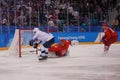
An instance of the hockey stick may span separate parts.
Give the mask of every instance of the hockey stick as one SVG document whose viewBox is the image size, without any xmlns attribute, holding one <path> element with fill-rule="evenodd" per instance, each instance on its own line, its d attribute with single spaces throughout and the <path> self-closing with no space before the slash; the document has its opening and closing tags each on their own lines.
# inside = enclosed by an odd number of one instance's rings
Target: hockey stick
<svg viewBox="0 0 120 80">
<path fill-rule="evenodd" d="M 37 48 L 35 50 L 31 50 L 28 52 L 36 52 L 36 54 L 38 54 L 38 50 L 41 50 Z"/>
</svg>

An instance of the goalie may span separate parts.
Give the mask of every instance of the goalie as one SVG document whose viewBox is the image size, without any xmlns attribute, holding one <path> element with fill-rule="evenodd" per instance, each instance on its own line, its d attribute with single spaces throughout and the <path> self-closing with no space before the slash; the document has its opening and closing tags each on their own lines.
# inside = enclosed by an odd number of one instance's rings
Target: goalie
<svg viewBox="0 0 120 80">
<path fill-rule="evenodd" d="M 68 49 L 71 44 L 71 41 L 69 40 L 61 39 L 59 43 L 53 45 L 49 48 L 49 52 L 54 52 L 54 53 L 57 57 L 61 57 L 66 56 L 69 54 L 69 50 Z"/>
<path fill-rule="evenodd" d="M 40 30 L 38 29 L 40 28 L 34 28 L 33 31 L 34 35 L 32 39 L 31 41 L 30 39 L 29 45 L 35 47 L 33 48 L 37 48 L 39 43 L 41 43 L 42 41 L 43 45 L 42 47 L 41 45 L 41 50 L 40 48 L 41 53 L 38 58 L 40 60 L 44 60 L 48 58 L 48 49 L 54 42 L 54 37 L 51 33 L 47 33 Z"/>
</svg>

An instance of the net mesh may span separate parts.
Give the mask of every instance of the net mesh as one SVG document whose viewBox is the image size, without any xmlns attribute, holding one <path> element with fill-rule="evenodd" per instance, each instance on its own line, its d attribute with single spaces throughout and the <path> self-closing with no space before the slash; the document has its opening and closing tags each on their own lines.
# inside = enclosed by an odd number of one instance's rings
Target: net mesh
<svg viewBox="0 0 120 80">
<path fill-rule="evenodd" d="M 13 39 L 10 46 L 8 50 L 9 55 L 19 56 L 27 54 L 31 54 L 36 53 L 36 51 L 33 47 L 29 46 L 29 42 L 32 38 L 33 34 L 32 30 L 22 30 L 16 29 Z"/>
</svg>

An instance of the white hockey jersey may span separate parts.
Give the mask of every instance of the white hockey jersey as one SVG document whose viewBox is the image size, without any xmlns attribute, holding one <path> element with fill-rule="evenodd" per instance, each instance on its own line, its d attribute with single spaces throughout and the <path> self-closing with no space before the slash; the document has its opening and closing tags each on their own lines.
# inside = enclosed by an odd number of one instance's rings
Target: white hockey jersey
<svg viewBox="0 0 120 80">
<path fill-rule="evenodd" d="M 35 40 L 44 42 L 48 41 L 54 37 L 51 33 L 44 32 L 39 30 L 37 30 L 33 37 L 33 40 Z"/>
</svg>

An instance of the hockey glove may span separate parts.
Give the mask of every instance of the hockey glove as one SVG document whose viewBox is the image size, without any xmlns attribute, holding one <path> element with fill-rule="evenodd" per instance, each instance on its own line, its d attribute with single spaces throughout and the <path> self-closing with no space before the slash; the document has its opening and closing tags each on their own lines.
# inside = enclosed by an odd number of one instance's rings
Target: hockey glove
<svg viewBox="0 0 120 80">
<path fill-rule="evenodd" d="M 31 46 L 33 46 L 33 42 L 35 41 L 31 40 L 29 42 L 30 47 Z"/>
<path fill-rule="evenodd" d="M 34 43 L 33 46 L 33 48 L 37 48 L 39 44 L 38 43 Z"/>
</svg>

